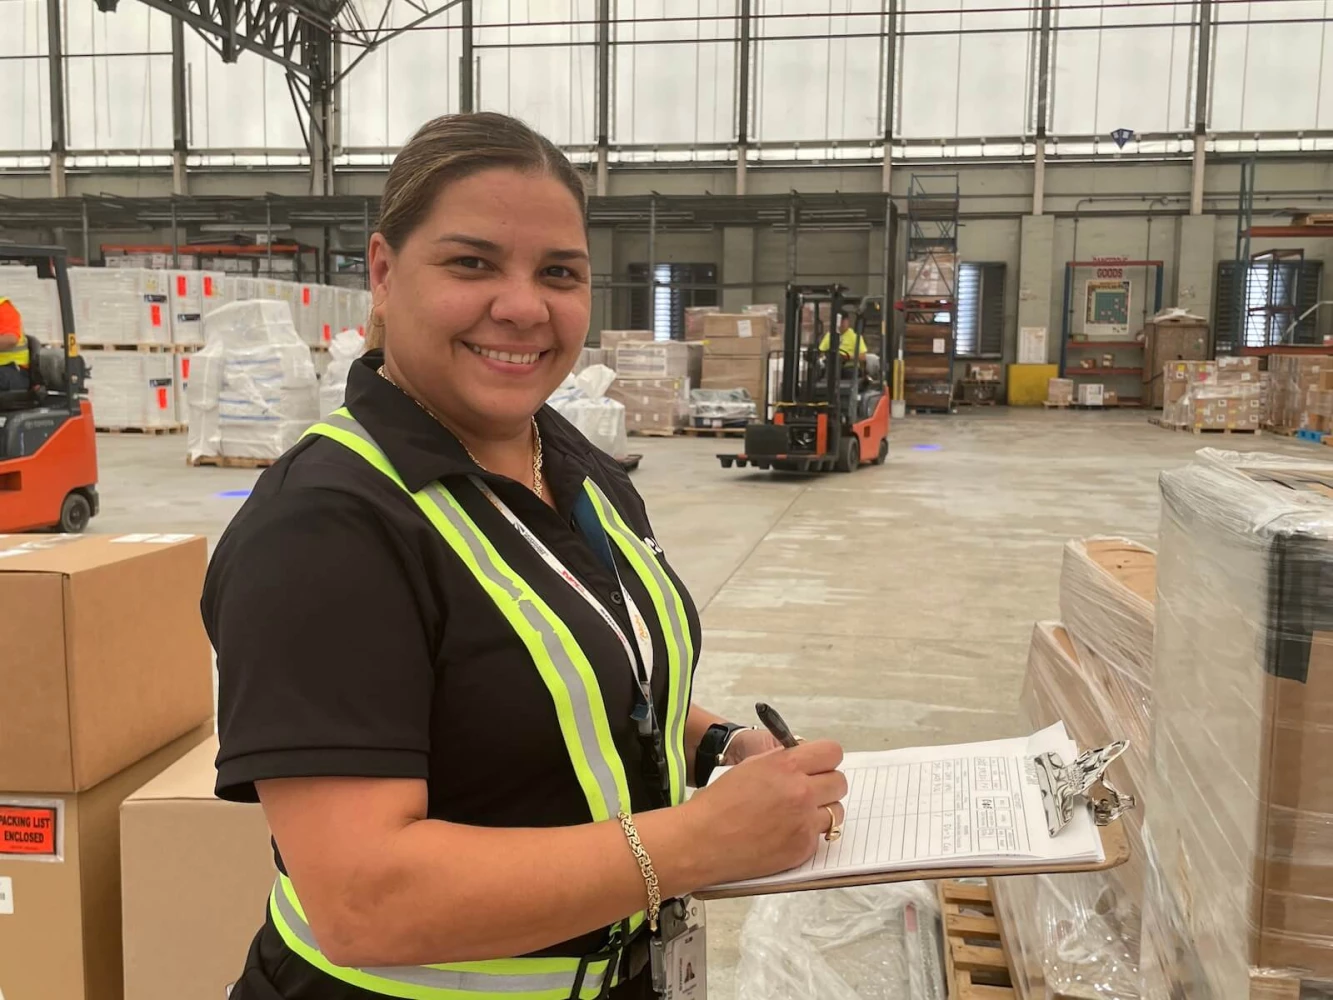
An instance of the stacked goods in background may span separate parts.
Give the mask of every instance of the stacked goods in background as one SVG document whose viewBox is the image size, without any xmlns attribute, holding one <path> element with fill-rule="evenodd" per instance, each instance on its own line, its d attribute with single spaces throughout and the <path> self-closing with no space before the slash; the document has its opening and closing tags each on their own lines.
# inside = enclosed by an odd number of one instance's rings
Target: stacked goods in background
<svg viewBox="0 0 1333 1000">
<path fill-rule="evenodd" d="M 644 342 L 652 342 L 656 339 L 654 332 L 649 330 L 603 330 L 600 334 L 599 347 L 613 353 L 622 343 L 633 342 L 639 343 Z"/>
<path fill-rule="evenodd" d="M 1310 391 L 1319 387 L 1323 373 L 1333 371 L 1333 357 L 1324 355 L 1271 354 L 1268 359 L 1269 383 L 1268 405 L 1263 424 L 1275 430 L 1290 432 L 1304 428 Z"/>
<path fill-rule="evenodd" d="M 36 267 L 11 264 L 0 265 L 0 296 L 10 300 L 22 316 L 24 332 L 44 344 L 59 345 L 63 338 L 59 320 L 60 311 L 57 288 L 54 280 L 39 278 Z"/>
<path fill-rule="evenodd" d="M 954 318 L 958 259 L 956 254 L 932 251 L 921 258 L 908 261 L 906 270 L 905 315 L 903 350 L 906 406 L 914 408 L 949 411 L 953 396 Z"/>
<path fill-rule="evenodd" d="M 773 303 L 761 303 L 757 304 L 749 304 L 742 307 L 742 312 L 746 314 L 765 316 L 769 322 L 770 331 L 773 336 L 780 336 L 781 326 L 780 309 L 778 305 Z"/>
<path fill-rule="evenodd" d="M 1333 366 L 1329 369 L 1321 371 L 1318 384 L 1307 391 L 1307 399 L 1302 428 L 1327 434 L 1333 432 Z"/>
<path fill-rule="evenodd" d="M 190 356 L 176 353 L 108 350 L 91 348 L 81 352 L 89 370 L 87 386 L 96 429 L 174 429 L 180 426 L 177 372 L 178 365 Z"/>
<path fill-rule="evenodd" d="M 592 444 L 617 460 L 628 455 L 626 424 L 626 408 L 619 400 L 609 398 L 608 393 L 616 379 L 616 373 L 608 367 L 593 364 L 576 375 L 567 376 L 547 402 L 550 406 L 573 424 Z"/>
<path fill-rule="evenodd" d="M 276 875 L 268 829 L 261 806 L 220 801 L 213 795 L 218 742 L 211 736 L 128 797 L 120 809 L 124 975 L 127 1000 L 181 1000 L 192 997 L 223 998 L 238 977 Z"/>
<path fill-rule="evenodd" d="M 203 316 L 224 303 L 223 294 L 224 276 L 221 272 L 201 271 L 168 271 L 168 280 L 171 321 L 171 339 L 174 344 L 200 346 L 204 343 L 203 328 Z"/>
<path fill-rule="evenodd" d="M 330 362 L 318 381 L 319 415 L 322 420 L 344 404 L 347 384 L 351 366 L 365 351 L 364 337 L 352 330 L 345 330 L 338 333 L 329 345 L 328 357 Z"/>
<path fill-rule="evenodd" d="M 1074 401 L 1074 380 L 1064 378 L 1052 378 L 1048 380 L 1047 403 L 1053 406 L 1070 406 Z"/>
<path fill-rule="evenodd" d="M 579 358 L 576 362 L 572 373 L 576 375 L 587 368 L 596 365 L 601 365 L 606 367 L 613 368 L 615 362 L 614 351 L 599 347 L 595 348 L 585 348 L 581 350 Z"/>
<path fill-rule="evenodd" d="M 1144 326 L 1144 345 L 1143 398 L 1145 405 L 1158 409 L 1164 406 L 1166 381 L 1163 376 L 1167 363 L 1179 361 L 1201 361 L 1207 359 L 1210 352 L 1209 329 L 1205 319 L 1183 309 L 1172 308 L 1163 310 Z"/>
<path fill-rule="evenodd" d="M 765 399 L 765 371 L 768 353 L 773 348 L 771 323 L 765 314 L 704 314 L 701 328 L 703 347 L 702 378 L 697 387 L 708 389 L 743 389 L 755 400 Z"/>
<path fill-rule="evenodd" d="M 318 386 L 309 348 L 297 335 L 286 303 L 268 300 L 231 303 L 211 313 L 205 320 L 207 346 L 194 355 L 187 393 L 189 408 L 189 457 L 197 463 L 201 459 L 275 459 L 294 444 L 319 414 Z"/>
<path fill-rule="evenodd" d="M 695 389 L 690 392 L 689 411 L 691 426 L 698 428 L 712 428 L 743 427 L 757 419 L 757 404 L 744 389 Z"/>
<path fill-rule="evenodd" d="M 0 540 L 0 601 L 11 623 L 0 660 L 0 689 L 5 692 L 0 738 L 0 981 L 6 1000 L 119 1000 L 122 996 L 120 805 L 126 797 L 212 734 L 213 691 L 210 647 L 197 610 L 208 554 L 207 540 L 200 536 L 144 534 L 114 537 L 90 535 L 12 536 Z M 174 897 L 163 913 L 174 919 L 182 903 L 208 909 L 210 900 Z M 143 878 L 161 880 L 159 872 L 147 871 Z"/>
<path fill-rule="evenodd" d="M 1257 357 L 1224 357 L 1213 361 L 1171 361 L 1163 367 L 1163 424 L 1174 427 L 1213 430 L 1257 431 L 1262 423 L 1260 376 Z"/>
<path fill-rule="evenodd" d="M 1033 876 L 993 880 L 992 889 L 997 912 L 1004 926 L 1019 995 L 1024 1000 L 1044 1000 L 1055 997 L 1094 1000 L 1138 1000 L 1143 872 L 1143 821 L 1150 803 L 1143 798 L 1150 758 L 1156 559 L 1152 550 L 1124 538 L 1090 538 L 1066 543 L 1060 579 L 1060 606 L 1063 623 L 1040 622 L 1034 628 L 1020 704 L 1027 725 L 1033 730 L 1063 720 L 1072 738 L 1082 747 L 1098 747 L 1123 737 L 1131 743 L 1107 775 L 1116 787 L 1137 796 L 1139 806 L 1121 819 L 1130 844 L 1130 862 L 1105 872 Z"/>
<path fill-rule="evenodd" d="M 1333 792 L 1328 763 L 1333 753 L 1333 478 L 1333 465 L 1259 453 L 1245 455 L 1204 448 L 1190 465 L 1160 475 L 1162 509 L 1158 573 L 1158 614 L 1152 687 L 1154 722 L 1144 839 L 1147 865 L 1142 942 L 1143 995 L 1151 1000 L 1326 996 L 1333 987 Z"/>
<path fill-rule="evenodd" d="M 107 268 L 71 267 L 69 276 L 75 328 L 80 342 L 89 345 L 144 344 L 166 346 L 172 343 L 170 292 L 171 272 L 134 268 L 113 269 Z"/>
<path fill-rule="evenodd" d="M 702 348 L 700 344 L 675 341 L 656 341 L 628 338 L 619 340 L 614 352 L 617 379 L 607 392 L 608 398 L 618 400 L 625 408 L 625 421 L 628 433 L 673 435 L 686 421 L 690 388 L 699 384 L 702 365 Z"/>
<path fill-rule="evenodd" d="M 704 317 L 711 314 L 718 314 L 721 310 L 716 306 L 693 306 L 684 308 L 684 317 L 685 339 L 689 341 L 699 341 L 704 338 L 703 327 Z"/>
</svg>

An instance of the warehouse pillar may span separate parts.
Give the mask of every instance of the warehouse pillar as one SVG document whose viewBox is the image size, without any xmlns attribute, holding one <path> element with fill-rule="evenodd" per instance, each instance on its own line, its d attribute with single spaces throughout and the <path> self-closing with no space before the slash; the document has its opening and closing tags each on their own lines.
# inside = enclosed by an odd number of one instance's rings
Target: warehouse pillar
<svg viewBox="0 0 1333 1000">
<path fill-rule="evenodd" d="M 333 178 L 334 134 L 336 119 L 335 95 L 336 87 L 335 46 L 332 33 L 323 27 L 309 26 L 307 30 L 312 52 L 310 60 L 308 134 L 311 179 L 310 194 L 320 196 L 334 194 Z"/>
<path fill-rule="evenodd" d="M 590 262 L 590 271 L 592 275 L 592 310 L 590 320 L 590 330 L 618 329 L 615 319 L 615 290 L 612 284 L 615 272 L 614 249 L 615 230 L 611 228 L 591 228 L 588 235 Z"/>
<path fill-rule="evenodd" d="M 1044 212 L 1044 200 L 1046 161 L 1046 146 L 1049 111 L 1049 93 L 1052 5 L 1052 0 L 1041 0 L 1038 41 L 1038 50 L 1036 88 L 1036 111 L 1032 215 L 1041 217 Z"/>
<path fill-rule="evenodd" d="M 600 196 L 608 195 L 609 179 L 609 112 L 610 76 L 610 0 L 598 0 L 597 13 L 597 36 L 596 40 L 598 64 L 597 71 L 597 137 L 596 194 Z"/>
<path fill-rule="evenodd" d="M 1199 11 L 1199 30 L 1197 34 L 1197 54 L 1196 67 L 1193 165 L 1191 191 L 1190 214 L 1195 217 L 1203 214 L 1203 195 L 1204 187 L 1206 124 L 1210 75 L 1212 0 L 1200 0 Z"/>
<path fill-rule="evenodd" d="M 1210 215 L 1180 217 L 1180 234 L 1177 270 L 1177 293 L 1175 305 L 1212 320 L 1216 248 L 1216 218 Z"/>
<path fill-rule="evenodd" d="M 188 146 L 187 113 L 186 63 L 184 51 L 184 20 L 172 17 L 171 22 L 172 69 L 172 112 L 173 134 L 172 171 L 172 193 L 178 195 L 188 194 L 187 159 Z"/>
<path fill-rule="evenodd" d="M 461 0 L 460 8 L 461 22 L 461 52 L 459 72 L 459 112 L 469 113 L 475 110 L 474 103 L 473 10 L 473 0 Z"/>
<path fill-rule="evenodd" d="M 738 75 L 737 104 L 737 160 L 735 186 L 736 195 L 747 194 L 748 179 L 747 174 L 748 166 L 747 162 L 750 114 L 751 20 L 751 0 L 740 0 L 738 7 L 738 46 L 737 57 Z"/>
<path fill-rule="evenodd" d="M 888 0 L 887 8 L 886 31 L 884 40 L 885 52 L 885 90 L 882 177 L 882 193 L 891 194 L 892 156 L 892 148 L 896 107 L 897 79 L 897 63 L 896 59 L 898 40 L 897 28 L 898 14 L 898 0 Z"/>
<path fill-rule="evenodd" d="M 1047 359 L 1059 359 L 1059 325 L 1052 326 L 1053 318 L 1052 306 L 1054 273 L 1053 253 L 1055 220 L 1053 216 L 1024 216 L 1021 222 L 1018 302 L 1018 327 L 1039 327 L 1047 329 Z"/>
<path fill-rule="evenodd" d="M 66 172 L 67 143 L 62 24 L 60 0 L 47 0 L 48 58 L 50 101 L 50 126 L 51 140 L 50 163 L 51 197 L 63 197 L 67 195 Z"/>
<path fill-rule="evenodd" d="M 733 313 L 741 312 L 744 306 L 754 302 L 754 275 L 755 229 L 747 227 L 727 227 L 722 230 L 723 259 L 720 276 L 723 286 L 719 304 L 724 312 Z"/>
</svg>

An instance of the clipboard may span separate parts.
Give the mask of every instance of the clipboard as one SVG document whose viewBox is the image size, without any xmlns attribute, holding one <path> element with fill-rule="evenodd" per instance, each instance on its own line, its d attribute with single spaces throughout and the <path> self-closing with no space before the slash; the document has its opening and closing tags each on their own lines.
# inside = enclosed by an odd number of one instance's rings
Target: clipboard
<svg viewBox="0 0 1333 1000">
<path fill-rule="evenodd" d="M 691 892 L 693 898 L 708 901 L 765 895 L 923 880 L 935 880 L 1104 871 L 1123 865 L 1130 857 L 1129 844 L 1120 819 L 1098 828 L 1105 857 L 1101 862 L 1044 863 L 1021 865 L 917 868 L 842 876 L 783 884 L 765 884 Z"/>
</svg>

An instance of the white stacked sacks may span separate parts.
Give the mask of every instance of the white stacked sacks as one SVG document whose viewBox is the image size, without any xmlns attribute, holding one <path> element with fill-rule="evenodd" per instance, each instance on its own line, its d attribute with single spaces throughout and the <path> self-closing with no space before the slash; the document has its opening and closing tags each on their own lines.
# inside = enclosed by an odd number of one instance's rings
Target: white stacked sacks
<svg viewBox="0 0 1333 1000">
<path fill-rule="evenodd" d="M 176 355 L 168 352 L 154 352 L 88 349 L 82 352 L 90 371 L 87 383 L 94 424 L 99 429 L 108 429 L 173 427 L 179 423 L 175 375 Z"/>
<path fill-rule="evenodd" d="M 294 323 L 299 336 L 307 345 L 330 347 L 334 336 L 331 319 L 325 307 L 325 299 L 332 294 L 332 290 L 315 283 L 292 283 L 291 303 Z"/>
<path fill-rule="evenodd" d="M 334 410 L 342 406 L 344 402 L 347 381 L 351 365 L 365 352 L 365 342 L 363 337 L 352 329 L 339 332 L 329 345 L 327 368 L 320 377 L 319 390 L 319 413 L 322 420 Z"/>
<path fill-rule="evenodd" d="M 168 279 L 171 321 L 171 339 L 174 344 L 190 346 L 201 346 L 204 342 L 202 317 L 222 304 L 222 288 L 224 276 L 220 272 L 179 270 L 168 272 Z"/>
<path fill-rule="evenodd" d="M 548 401 L 549 405 L 568 420 L 595 446 L 615 458 L 623 458 L 628 452 L 626 434 L 625 407 L 618 401 L 607 397 L 607 393 L 616 377 L 615 372 L 604 366 L 594 365 L 575 376 L 568 376 Z"/>
<path fill-rule="evenodd" d="M 342 288 L 334 289 L 335 297 L 334 326 L 338 330 L 352 329 L 364 336 L 366 323 L 369 315 L 371 300 L 370 294 L 362 290 Z"/>
<path fill-rule="evenodd" d="M 189 384 L 189 454 L 192 459 L 207 457 L 275 459 L 292 446 L 319 415 L 318 385 L 309 350 L 296 333 L 286 301 L 254 300 L 234 303 L 213 312 L 205 321 L 207 346 L 194 356 Z"/>
<path fill-rule="evenodd" d="M 70 269 L 70 284 L 76 330 L 80 340 L 91 345 L 110 344 L 170 344 L 172 340 L 168 272 L 133 268 L 118 269 L 75 267 Z"/>
<path fill-rule="evenodd" d="M 45 344 L 60 344 L 61 338 L 58 294 L 55 281 L 39 278 L 35 267 L 15 265 L 0 266 L 0 296 L 9 299 L 18 310 L 22 317 L 24 332 Z"/>
</svg>

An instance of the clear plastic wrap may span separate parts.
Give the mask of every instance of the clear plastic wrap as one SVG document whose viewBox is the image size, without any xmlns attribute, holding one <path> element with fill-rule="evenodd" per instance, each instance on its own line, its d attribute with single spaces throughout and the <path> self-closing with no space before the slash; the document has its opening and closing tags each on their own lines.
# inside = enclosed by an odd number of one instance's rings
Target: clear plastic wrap
<svg viewBox="0 0 1333 1000">
<path fill-rule="evenodd" d="M 742 927 L 736 1000 L 945 1000 L 938 904 L 933 882 L 901 883 L 767 896 L 756 899 Z"/>
<path fill-rule="evenodd" d="M 204 341 L 203 316 L 221 305 L 221 289 L 223 276 L 220 272 L 175 270 L 166 272 L 171 315 L 171 335 L 173 343 L 189 345 L 202 345 Z"/>
<path fill-rule="evenodd" d="M 1167 383 L 1167 399 L 1163 407 L 1163 422 L 1174 426 L 1213 430 L 1258 430 L 1263 420 L 1261 389 L 1257 378 L 1253 381 L 1236 381 L 1216 382 L 1200 381 Z M 1173 387 L 1183 387 L 1183 393 L 1173 400 Z"/>
<path fill-rule="evenodd" d="M 1304 418 L 1310 390 L 1318 387 L 1321 373 L 1333 370 L 1333 357 L 1326 355 L 1271 354 L 1268 359 L 1269 387 L 1265 424 L 1278 429 L 1291 430 L 1305 427 Z"/>
<path fill-rule="evenodd" d="M 568 376 L 548 401 L 549 405 L 573 424 L 593 444 L 616 459 L 628 453 L 624 405 L 605 396 L 615 379 L 615 372 L 604 366 L 592 366 L 577 375 Z"/>
<path fill-rule="evenodd" d="M 688 408 L 689 379 L 684 378 L 632 379 L 619 377 L 606 391 L 607 397 L 624 405 L 626 431 L 655 431 L 672 434 L 683 425 Z"/>
<path fill-rule="evenodd" d="M 108 351 L 90 349 L 82 353 L 90 372 L 87 383 L 94 424 L 100 428 L 139 428 L 172 426 L 178 422 L 175 370 L 176 355 L 164 352 Z"/>
<path fill-rule="evenodd" d="M 615 371 L 623 379 L 669 379 L 690 377 L 692 349 L 690 345 L 677 341 L 643 342 L 622 342 L 615 349 Z"/>
<path fill-rule="evenodd" d="M 319 416 L 318 386 L 308 346 L 301 341 L 292 324 L 289 305 L 284 301 L 251 300 L 233 303 L 212 312 L 205 321 L 206 346 L 194 356 L 187 394 L 189 405 L 189 453 L 191 457 L 212 456 L 275 458 L 290 448 Z"/>
<path fill-rule="evenodd" d="M 601 365 L 612 369 L 614 365 L 614 350 L 601 347 L 596 348 L 585 348 L 581 350 L 579 358 L 576 362 L 572 374 L 577 375 L 589 367 L 596 365 Z"/>
<path fill-rule="evenodd" d="M 69 269 L 70 289 L 77 334 L 80 341 L 90 344 L 170 343 L 172 339 L 169 272 L 136 268 L 105 268 L 73 267 Z"/>
<path fill-rule="evenodd" d="M 693 389 L 689 397 L 689 414 L 695 426 L 743 426 L 757 417 L 756 403 L 745 389 Z"/>
<path fill-rule="evenodd" d="M 365 341 L 363 336 L 353 330 L 344 330 L 334 337 L 329 346 L 329 365 L 321 377 L 319 387 L 319 412 L 322 419 L 344 404 L 346 385 L 351 366 L 365 351 Z"/>
<path fill-rule="evenodd" d="M 1292 970 L 1310 994 L 1333 977 L 1333 697 L 1333 463 L 1258 454 L 1238 455 L 1205 449 L 1190 466 L 1162 473 L 1157 626 L 1153 682 L 1154 726 L 1145 833 L 1147 861 L 1142 963 L 1145 997 L 1227 1000 L 1254 997 L 1264 969 Z"/>
</svg>

